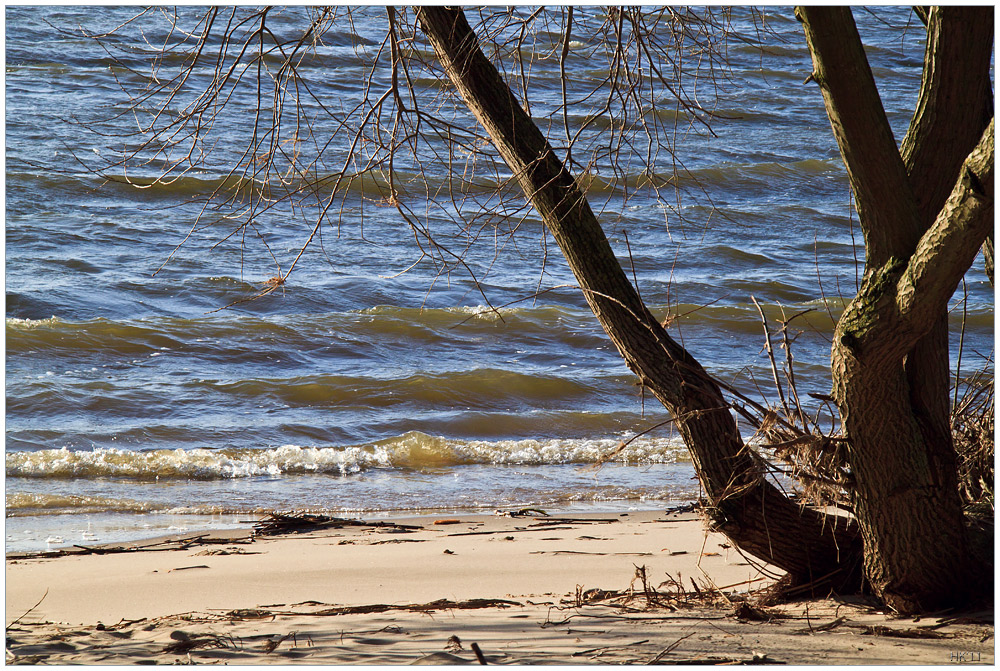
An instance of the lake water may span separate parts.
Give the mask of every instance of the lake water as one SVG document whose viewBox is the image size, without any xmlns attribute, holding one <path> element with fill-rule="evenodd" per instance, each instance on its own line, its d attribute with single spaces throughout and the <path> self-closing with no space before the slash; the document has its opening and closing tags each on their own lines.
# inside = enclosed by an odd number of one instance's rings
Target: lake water
<svg viewBox="0 0 1000 671">
<path fill-rule="evenodd" d="M 113 139 L 87 132 L 80 124 L 106 120 L 123 100 L 105 51 L 73 29 L 109 30 L 135 13 L 131 8 L 6 7 L 6 550 L 15 551 L 233 525 L 270 511 L 300 510 L 358 516 L 536 507 L 563 510 L 652 509 L 697 498 L 699 491 L 688 455 L 667 426 L 644 434 L 608 464 L 597 463 L 623 441 L 668 419 L 654 400 L 642 398 L 632 377 L 590 313 L 550 240 L 547 257 L 535 220 L 528 218 L 514 244 L 483 241 L 466 256 L 492 305 L 512 304 L 492 312 L 466 273 L 439 277 L 437 267 L 421 258 L 396 210 L 355 200 L 343 203 L 340 229 L 327 227 L 323 247 L 312 246 L 284 287 L 263 298 L 219 310 L 258 291 L 275 270 L 263 258 L 242 255 L 238 242 L 213 249 L 222 229 L 198 230 L 155 277 L 199 213 L 195 200 L 219 184 L 218 172 L 190 172 L 172 185 L 140 190 L 105 183 L 82 168 L 73 156 L 108 156 L 117 148 Z M 827 393 L 831 318 L 855 286 L 860 237 L 850 215 L 848 186 L 817 87 L 802 84 L 812 67 L 800 28 L 788 8 L 770 8 L 765 52 L 731 42 L 729 80 L 721 91 L 714 137 L 686 129 L 677 154 L 704 189 L 666 203 L 643 191 L 622 202 L 620 186 L 612 182 L 596 193 L 608 235 L 657 315 L 675 315 L 671 329 L 710 372 L 751 393 L 770 378 L 754 296 L 771 318 L 806 310 L 795 351 L 800 392 Z M 920 80 L 923 29 L 906 8 L 856 12 L 897 138 L 904 134 Z M 318 98 L 349 105 L 363 93 L 364 75 L 346 44 L 378 45 L 385 15 L 371 7 L 352 24 L 340 19 L 301 70 Z M 979 259 L 967 278 L 968 301 L 956 296 L 953 324 L 967 318 L 962 370 L 971 371 L 993 355 L 993 298 Z M 308 223 L 274 213 L 260 221 L 285 269 L 309 233 Z M 538 89 L 539 108 L 559 93 L 556 61 L 537 61 Z M 573 82 L 601 75 L 598 66 L 580 56 L 566 61 Z M 141 47 L 140 22 L 121 29 L 116 47 Z M 235 119 L 222 136 L 236 148 L 251 129 Z M 294 25 L 303 10 L 287 10 L 274 18 L 278 27 Z M 578 21 L 576 49 L 586 49 L 586 16 Z M 104 131 L 127 130 L 130 117 L 103 124 Z M 752 21 L 739 9 L 735 26 L 748 31 Z"/>
</svg>

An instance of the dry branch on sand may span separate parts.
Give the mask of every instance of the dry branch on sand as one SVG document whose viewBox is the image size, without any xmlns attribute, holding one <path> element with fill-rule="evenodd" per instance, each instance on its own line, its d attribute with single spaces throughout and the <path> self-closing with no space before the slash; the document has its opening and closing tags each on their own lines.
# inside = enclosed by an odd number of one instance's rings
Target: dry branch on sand
<svg viewBox="0 0 1000 671">
<path fill-rule="evenodd" d="M 254 534 L 260 536 L 293 533 L 303 533 L 323 529 L 353 527 L 361 527 L 394 529 L 402 532 L 418 530 L 424 528 L 418 525 L 408 525 L 384 521 L 368 522 L 362 520 L 341 518 L 315 514 L 301 513 L 284 514 L 280 513 L 272 513 L 265 519 L 254 523 Z"/>
</svg>

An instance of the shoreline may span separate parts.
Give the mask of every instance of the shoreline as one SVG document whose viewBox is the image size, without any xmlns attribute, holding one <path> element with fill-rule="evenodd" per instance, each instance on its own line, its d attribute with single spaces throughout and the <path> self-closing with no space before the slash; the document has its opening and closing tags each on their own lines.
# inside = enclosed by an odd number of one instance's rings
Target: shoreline
<svg viewBox="0 0 1000 671">
<path fill-rule="evenodd" d="M 196 513 L 159 510 L 139 513 L 114 511 L 81 514 L 37 515 L 15 515 L 6 519 L 5 557 L 58 555 L 79 547 L 112 547 L 136 545 L 171 537 L 243 530 L 272 514 L 317 514 L 347 519 L 378 520 L 425 519 L 447 516 L 471 516 L 492 517 L 498 507 L 475 507 L 444 506 L 430 508 L 379 510 L 351 510 L 325 509 L 236 511 Z M 556 515 L 589 515 L 610 513 L 694 510 L 695 499 L 672 498 L 666 499 L 573 502 L 566 504 L 537 504 Z M 15 537 L 22 527 L 30 527 L 35 538 L 23 543 Z M 58 542 L 35 541 L 38 536 L 55 538 Z M 43 532 L 34 527 L 46 526 Z M 54 518 L 59 524 L 51 525 Z"/>
<path fill-rule="evenodd" d="M 135 549 L 111 552 L 109 546 L 56 556 L 8 557 L 5 562 L 8 663 L 171 663 L 175 661 L 332 664 L 477 663 L 472 641 L 490 663 L 607 663 L 692 660 L 777 661 L 791 663 L 947 663 L 949 650 L 973 651 L 984 664 L 993 660 L 992 613 L 963 622 L 928 625 L 892 619 L 865 604 L 828 599 L 759 610 L 766 619 L 754 622 L 755 610 L 739 610 L 740 593 L 772 581 L 691 512 L 641 512 L 512 517 L 456 515 L 410 517 L 300 530 L 281 528 L 276 536 L 246 529 L 175 537 L 131 544 Z M 900 638 L 871 627 L 923 632 L 924 638 Z"/>
</svg>

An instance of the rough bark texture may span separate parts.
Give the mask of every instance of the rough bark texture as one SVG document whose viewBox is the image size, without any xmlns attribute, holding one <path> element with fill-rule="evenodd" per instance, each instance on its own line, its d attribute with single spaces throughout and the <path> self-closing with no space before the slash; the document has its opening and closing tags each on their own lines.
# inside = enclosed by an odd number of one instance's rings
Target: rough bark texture
<svg viewBox="0 0 1000 671">
<path fill-rule="evenodd" d="M 849 458 L 856 482 L 855 511 L 863 531 L 866 548 L 866 573 L 878 593 L 895 609 L 908 612 L 955 604 L 975 594 L 983 578 L 977 557 L 972 555 L 954 477 L 941 481 L 918 418 L 910 402 L 909 383 L 901 361 L 913 342 L 930 328 L 932 316 L 946 304 L 992 226 L 993 128 L 991 123 L 956 184 L 953 193 L 907 263 L 890 263 L 870 275 L 838 324 L 832 358 L 835 392 L 849 442 Z"/>
<path fill-rule="evenodd" d="M 879 268 L 892 258 L 906 259 L 920 236 L 920 217 L 906 171 L 887 118 L 859 35 L 849 7 L 811 7 L 796 8 L 796 16 L 802 21 L 813 58 L 812 78 L 819 84 L 834 133 L 854 192 L 859 221 L 865 235 L 867 268 Z"/>
<path fill-rule="evenodd" d="M 917 204 L 921 234 L 929 228 L 949 196 L 962 163 L 975 146 L 993 114 L 990 62 L 993 49 L 993 7 L 931 7 L 926 14 L 927 36 L 921 87 L 916 109 L 900 150 Z M 937 315 L 928 318 L 934 325 L 907 354 L 905 363 L 912 404 L 931 457 L 931 464 L 944 486 L 957 486 L 957 459 L 951 433 L 949 395 L 951 373 L 949 365 L 947 305 L 942 305 Z M 990 238 L 983 247 L 985 255 L 991 252 Z"/>
<path fill-rule="evenodd" d="M 866 573 L 877 593 L 890 605 L 905 612 L 961 603 L 976 586 L 980 568 L 972 557 L 956 483 L 955 459 L 948 424 L 946 303 L 992 227 L 993 126 L 988 115 L 983 121 L 983 63 L 987 71 L 992 40 L 992 15 L 947 14 L 936 8 L 926 14 L 929 34 L 923 86 L 917 111 L 901 153 L 896 148 L 849 8 L 800 7 L 795 14 L 802 21 L 813 58 L 814 72 L 854 191 L 866 245 L 866 266 L 861 288 L 838 324 L 832 355 L 834 391 L 849 442 L 849 460 L 855 480 L 855 511 L 864 536 Z M 972 127 L 955 131 L 952 122 Z M 989 31 L 973 24 L 988 21 Z M 970 71 L 962 73 L 971 52 Z"/>
<path fill-rule="evenodd" d="M 917 105 L 908 131 L 901 144 L 900 152 L 911 182 L 924 230 L 932 223 L 951 192 L 959 169 L 993 116 L 993 99 L 990 71 L 993 40 L 994 7 L 932 7 L 929 13 L 922 82 Z"/>
<path fill-rule="evenodd" d="M 861 552 L 856 528 L 794 504 L 763 479 L 758 459 L 743 444 L 731 413 L 719 389 L 699 364 L 666 333 L 642 302 L 621 267 L 601 227 L 578 186 L 482 51 L 461 10 L 442 7 L 424 7 L 417 9 L 418 18 L 448 76 L 488 134 L 562 250 L 593 311 L 630 368 L 671 412 L 692 456 L 718 525 L 741 549 L 787 570 L 794 580 L 805 581 L 833 572 L 847 572 Z"/>
<path fill-rule="evenodd" d="M 991 286 L 995 286 L 994 279 L 994 239 L 992 231 L 987 238 L 983 246 L 984 262 L 984 267 L 985 273 Z"/>
<path fill-rule="evenodd" d="M 993 227 L 995 123 L 991 118 L 978 142 L 960 168 L 951 192 L 932 224 L 922 237 L 896 290 L 897 309 L 903 324 L 900 330 L 919 332 L 933 314 L 938 305 L 947 303 Z"/>
</svg>

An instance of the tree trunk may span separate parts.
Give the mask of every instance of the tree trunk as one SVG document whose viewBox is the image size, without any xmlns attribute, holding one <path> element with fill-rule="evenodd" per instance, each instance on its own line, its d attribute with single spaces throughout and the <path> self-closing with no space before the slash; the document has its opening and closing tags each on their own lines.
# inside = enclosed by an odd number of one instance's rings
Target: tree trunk
<svg viewBox="0 0 1000 671">
<path fill-rule="evenodd" d="M 994 283 L 994 239 L 992 231 L 987 238 L 983 246 L 984 262 L 984 267 L 985 273 L 991 286 L 995 286 Z"/>
<path fill-rule="evenodd" d="M 992 89 L 990 71 L 993 42 L 994 11 L 992 7 L 956 7 L 931 7 L 926 15 L 927 34 L 922 81 L 917 105 L 908 131 L 901 144 L 900 152 L 916 199 L 922 233 L 930 227 L 949 195 L 963 162 L 976 145 L 993 115 Z M 948 344 L 949 339 L 947 305 L 943 305 L 933 320 L 933 327 L 907 354 L 905 363 L 912 404 L 939 481 L 946 487 L 957 486 L 957 459 L 951 433 L 949 393 L 951 378 Z M 989 254 L 991 239 L 982 247 Z"/>
<path fill-rule="evenodd" d="M 936 9 L 928 13 L 929 41 L 920 104 L 901 154 L 897 150 L 849 7 L 799 7 L 795 14 L 803 23 L 814 63 L 813 79 L 819 84 L 854 193 L 866 244 L 866 266 L 862 286 L 838 323 L 832 355 L 834 394 L 842 415 L 851 469 L 855 479 L 855 512 L 864 536 L 866 572 L 877 593 L 894 609 L 912 611 L 959 603 L 969 595 L 980 575 L 972 557 L 956 482 L 955 458 L 948 421 L 947 303 L 989 231 L 992 220 L 992 122 L 984 135 L 981 66 L 969 77 L 956 74 L 964 62 L 954 50 L 971 48 L 981 61 L 983 31 L 969 30 L 969 20 L 952 21 Z M 943 152 L 949 174 L 941 175 L 935 147 Z M 957 134 L 946 127 L 953 121 L 974 126 Z M 950 110 L 971 102 L 972 110 Z M 988 40 L 992 41 L 992 9 Z M 978 40 L 969 48 L 965 39 Z"/>
<path fill-rule="evenodd" d="M 961 603 L 980 590 L 987 570 L 972 553 L 954 476 L 941 480 L 919 418 L 912 405 L 903 359 L 913 343 L 930 328 L 932 316 L 948 301 L 991 228 L 993 216 L 993 126 L 992 122 L 963 168 L 952 195 L 908 262 L 891 262 L 875 272 L 867 273 L 859 294 L 848 307 L 837 328 L 833 353 L 834 394 L 840 408 L 849 445 L 849 461 L 855 477 L 855 512 L 864 534 L 866 574 L 878 593 L 890 606 L 907 613 Z"/>
<path fill-rule="evenodd" d="M 857 531 L 842 518 L 829 517 L 795 505 L 764 479 L 760 461 L 742 442 L 735 421 L 718 386 L 691 355 L 675 342 L 647 309 L 628 280 L 582 191 L 484 54 L 461 9 L 420 6 L 416 14 L 445 71 L 492 140 L 562 250 L 590 306 L 630 368 L 672 414 L 690 452 L 709 501 L 710 514 L 717 525 L 739 548 L 786 570 L 794 581 L 806 581 L 832 573 L 849 574 L 861 552 Z"/>
</svg>

